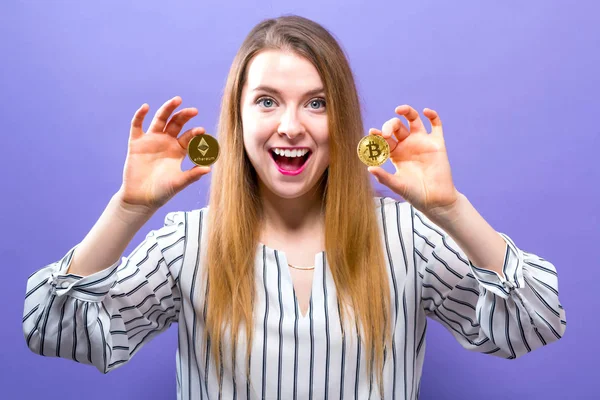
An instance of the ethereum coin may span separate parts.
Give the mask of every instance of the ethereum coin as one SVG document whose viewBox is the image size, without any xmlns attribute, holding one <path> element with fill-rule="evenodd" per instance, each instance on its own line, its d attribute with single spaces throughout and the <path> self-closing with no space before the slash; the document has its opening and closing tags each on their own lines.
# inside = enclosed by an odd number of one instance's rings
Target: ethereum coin
<svg viewBox="0 0 600 400">
<path fill-rule="evenodd" d="M 359 159 L 368 166 L 378 166 L 383 164 L 389 157 L 390 150 L 387 141 L 382 136 L 370 134 L 362 138 L 358 144 L 357 149 Z"/>
<path fill-rule="evenodd" d="M 193 137 L 190 141 L 187 148 L 187 152 L 188 156 L 193 163 L 199 166 L 208 166 L 216 162 L 219 156 L 220 152 L 218 141 L 213 137 L 207 134 L 201 134 Z"/>
</svg>

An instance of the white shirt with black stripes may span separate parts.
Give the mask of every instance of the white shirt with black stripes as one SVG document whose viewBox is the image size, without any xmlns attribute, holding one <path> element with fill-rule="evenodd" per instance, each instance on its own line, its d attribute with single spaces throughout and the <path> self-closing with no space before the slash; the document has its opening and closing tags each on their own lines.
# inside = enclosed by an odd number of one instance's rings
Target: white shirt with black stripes
<svg viewBox="0 0 600 400">
<path fill-rule="evenodd" d="M 39 355 L 66 358 L 93 365 L 104 374 L 124 364 L 151 339 L 178 321 L 178 348 L 176 357 L 177 395 L 178 400 L 207 399 L 308 399 L 315 398 L 364 399 L 381 397 L 374 380 L 366 374 L 365 352 L 354 329 L 340 326 L 336 288 L 327 265 L 326 251 L 316 254 L 314 275 L 309 309 L 305 316 L 301 315 L 294 293 L 285 253 L 259 243 L 256 250 L 256 297 L 253 345 L 249 364 L 245 357 L 244 333 L 236 345 L 235 366 L 228 345 L 222 347 L 223 369 L 216 371 L 207 347 L 203 313 L 195 314 L 194 309 L 202 309 L 207 287 L 203 279 L 201 259 L 205 254 L 206 224 L 209 207 L 195 210 L 167 213 L 163 227 L 149 232 L 144 240 L 131 253 L 103 271 L 84 277 L 66 273 L 76 245 L 61 259 L 34 272 L 28 279 L 23 314 L 23 331 L 28 347 Z M 467 349 L 506 358 L 515 358 L 560 338 L 566 327 L 565 312 L 559 301 L 556 269 L 550 262 L 518 248 L 508 236 L 499 232 L 506 242 L 504 277 L 473 265 L 451 237 L 408 203 L 377 196 L 374 201 L 380 225 L 390 284 L 393 340 L 386 352 L 384 371 L 384 394 L 395 399 L 418 399 L 425 348 L 426 318 L 437 320 Z M 222 385 L 218 384 L 217 373 L 222 375 Z"/>
</svg>

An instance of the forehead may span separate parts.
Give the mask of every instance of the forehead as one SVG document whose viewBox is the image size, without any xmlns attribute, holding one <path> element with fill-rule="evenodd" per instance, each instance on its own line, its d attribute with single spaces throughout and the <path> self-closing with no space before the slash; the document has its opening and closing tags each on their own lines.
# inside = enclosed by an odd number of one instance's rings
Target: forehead
<svg viewBox="0 0 600 400">
<path fill-rule="evenodd" d="M 249 90 L 253 90 L 260 86 L 268 86 L 282 90 L 297 91 L 302 92 L 324 86 L 322 80 L 313 64 L 305 58 L 292 52 L 287 52 L 276 50 L 267 50 L 259 53 L 252 59 L 247 70 L 246 85 Z"/>
</svg>

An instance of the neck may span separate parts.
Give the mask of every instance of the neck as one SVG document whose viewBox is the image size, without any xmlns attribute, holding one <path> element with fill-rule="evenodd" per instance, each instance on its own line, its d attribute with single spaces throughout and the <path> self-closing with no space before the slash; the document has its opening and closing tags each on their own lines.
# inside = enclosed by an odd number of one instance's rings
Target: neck
<svg viewBox="0 0 600 400">
<path fill-rule="evenodd" d="M 316 188 L 296 198 L 283 198 L 274 194 L 261 184 L 260 187 L 260 193 L 262 201 L 262 235 L 266 237 L 273 237 L 291 239 L 297 236 L 324 231 L 324 214 L 322 208 L 322 188 Z"/>
</svg>

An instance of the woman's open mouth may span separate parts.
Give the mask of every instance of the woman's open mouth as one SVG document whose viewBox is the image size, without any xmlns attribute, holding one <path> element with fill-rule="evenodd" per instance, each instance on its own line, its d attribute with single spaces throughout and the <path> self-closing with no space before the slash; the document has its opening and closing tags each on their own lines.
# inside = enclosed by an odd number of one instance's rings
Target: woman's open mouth
<svg viewBox="0 0 600 400">
<path fill-rule="evenodd" d="M 296 156 L 291 155 L 289 156 L 281 155 L 282 153 L 276 155 L 275 149 L 271 149 L 270 152 L 272 158 L 276 166 L 281 173 L 285 175 L 297 175 L 301 173 L 304 169 L 306 165 L 312 154 L 312 151 L 309 150 L 303 155 L 296 154 Z"/>
</svg>

